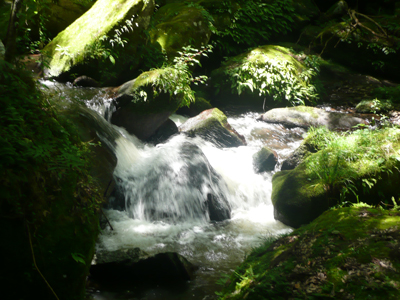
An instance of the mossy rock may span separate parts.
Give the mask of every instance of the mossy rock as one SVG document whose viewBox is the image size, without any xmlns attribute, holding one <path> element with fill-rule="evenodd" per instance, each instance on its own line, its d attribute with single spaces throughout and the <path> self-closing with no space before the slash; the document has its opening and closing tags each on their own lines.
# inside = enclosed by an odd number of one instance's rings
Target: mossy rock
<svg viewBox="0 0 400 300">
<path fill-rule="evenodd" d="M 169 3 L 159 9 L 154 16 L 153 21 L 156 25 L 150 30 L 150 34 L 152 43 L 158 43 L 167 55 L 168 59 L 172 60 L 176 56 L 178 51 L 182 51 L 182 47 L 189 46 L 198 49 L 202 46 L 206 46 L 211 36 L 211 32 L 208 26 L 208 22 L 204 17 L 201 10 L 195 7 L 190 6 L 186 3 L 178 2 L 180 3 Z"/>
<path fill-rule="evenodd" d="M 220 299 L 362 299 L 389 299 L 394 300 L 400 298 L 400 275 L 398 271 L 400 267 L 400 249 L 399 245 L 400 233 L 398 226 L 400 219 L 400 211 L 388 211 L 366 207 L 352 207 L 327 211 L 312 223 L 274 241 L 270 239 L 254 250 L 249 256 L 237 269 L 227 282 L 221 294 Z"/>
<path fill-rule="evenodd" d="M 122 51 L 132 59 L 129 61 L 117 61 L 114 67 L 118 71 L 125 70 L 127 64 L 134 68 L 135 61 L 134 57 L 139 43 L 141 43 L 141 34 L 148 26 L 155 6 L 154 1 L 134 0 L 125 1 L 117 0 L 99 0 L 83 15 L 59 34 L 43 49 L 47 62 L 47 67 L 45 71 L 46 76 L 64 79 L 69 79 L 69 73 L 75 73 L 78 75 L 86 75 L 98 79 L 104 79 L 99 77 L 99 61 L 102 51 L 102 47 L 111 47 L 110 43 L 107 39 L 104 45 L 101 45 L 100 37 L 107 36 L 114 39 L 115 30 L 124 26 L 126 21 L 133 19 L 133 30 L 127 30 L 119 37 L 129 39 L 129 43 L 123 48 L 119 45 L 114 46 L 121 48 L 114 51 Z M 97 22 L 100 18 L 103 22 Z M 110 61 L 108 67 L 112 66 Z M 109 8 L 114 6 L 114 10 Z M 106 68 L 106 66 L 100 66 Z"/>
<path fill-rule="evenodd" d="M 173 95 L 159 90 L 164 90 L 158 86 L 158 81 L 166 72 L 175 72 L 177 71 L 168 67 L 163 69 L 157 69 L 143 73 L 135 79 L 127 82 L 114 90 L 115 95 L 113 103 L 117 110 L 112 114 L 111 123 L 126 128 L 128 132 L 135 135 L 142 140 L 148 140 L 169 117 L 174 112 L 182 105 L 182 94 Z M 138 95 L 139 91 L 146 94 L 146 99 Z"/>
<path fill-rule="evenodd" d="M 274 174 L 272 181 L 272 194 L 271 199 L 274 206 L 275 218 L 292 227 L 297 227 L 307 224 L 319 216 L 323 211 L 344 201 L 355 203 L 361 199 L 368 204 L 375 205 L 386 203 L 393 197 L 399 197 L 398 184 L 400 179 L 399 164 L 400 158 L 397 154 L 400 148 L 400 131 L 396 129 L 387 129 L 372 131 L 366 129 L 341 137 L 336 137 L 330 146 L 308 155 L 295 169 L 283 171 Z M 390 149 L 386 154 L 378 149 Z"/>
<path fill-rule="evenodd" d="M 359 103 L 356 107 L 356 111 L 360 113 L 381 113 L 387 112 L 391 110 L 398 110 L 400 107 L 400 105 L 396 105 L 390 100 L 380 100 L 376 99 L 374 100 L 364 100 Z"/>
<path fill-rule="evenodd" d="M 87 0 L 82 1 L 76 0 L 59 0 L 55 2 L 51 1 L 46 4 L 46 8 L 44 12 L 39 12 L 42 14 L 46 14 L 47 21 L 44 25 L 51 37 L 55 37 L 59 33 L 65 29 L 76 20 L 80 17 L 88 10 L 92 7 L 95 1 Z"/>
<path fill-rule="evenodd" d="M 227 122 L 227 118 L 225 114 L 217 108 L 213 108 L 202 112 L 202 113 L 195 117 L 189 119 L 179 127 L 180 132 L 183 132 L 193 137 L 196 136 L 200 136 L 206 140 L 211 142 L 220 147 L 237 147 L 242 146 L 247 144 L 244 137 L 237 133 L 235 129 L 231 127 L 229 123 Z"/>
<path fill-rule="evenodd" d="M 222 66 L 211 73 L 211 84 L 214 94 L 212 99 L 212 103 L 216 103 L 216 106 L 221 106 L 234 104 L 239 105 L 245 105 L 260 109 L 264 106 L 273 107 L 277 105 L 274 100 L 281 101 L 280 105 L 290 105 L 291 103 L 287 99 L 293 96 L 296 91 L 288 86 L 276 87 L 283 82 L 274 82 L 279 77 L 285 74 L 293 79 L 288 84 L 297 83 L 305 89 L 311 86 L 302 79 L 300 74 L 308 69 L 295 54 L 291 52 L 289 48 L 273 45 L 266 45 L 251 50 L 235 57 L 228 59 Z M 247 74 L 248 81 L 245 83 L 238 83 L 238 73 Z M 253 78 L 260 72 L 265 72 L 265 78 L 259 80 Z M 260 94 L 260 87 L 269 91 L 269 94 Z M 249 65 L 256 65 L 256 68 L 249 68 Z"/>
</svg>

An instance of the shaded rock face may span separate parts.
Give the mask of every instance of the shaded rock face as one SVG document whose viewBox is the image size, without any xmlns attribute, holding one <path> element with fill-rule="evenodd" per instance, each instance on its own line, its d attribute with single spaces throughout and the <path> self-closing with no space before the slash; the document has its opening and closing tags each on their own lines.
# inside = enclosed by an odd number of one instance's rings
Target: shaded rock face
<svg viewBox="0 0 400 300">
<path fill-rule="evenodd" d="M 278 123 L 283 125 L 286 127 L 297 127 L 308 128 L 311 126 L 317 127 L 324 126 L 331 130 L 340 129 L 348 129 L 358 124 L 366 124 L 366 121 L 360 118 L 349 116 L 351 115 L 332 112 L 327 112 L 321 109 L 315 108 L 314 107 L 298 106 L 299 107 L 281 108 L 272 109 L 261 116 L 257 119 L 269 123 Z"/>
<path fill-rule="evenodd" d="M 166 141 L 172 136 L 179 133 L 178 127 L 176 126 L 175 122 L 170 119 L 167 119 L 157 130 L 147 141 L 151 143 L 156 145 L 157 144 L 162 143 Z"/>
<path fill-rule="evenodd" d="M 55 2 L 51 1 L 47 4 L 48 6 L 49 12 L 47 16 L 48 20 L 46 24 L 46 30 L 48 30 L 51 36 L 51 37 L 55 37 L 57 34 L 65 29 L 77 19 L 83 15 L 93 4 L 95 2 L 89 1 L 82 1 L 76 2 L 72 0 L 59 0 Z"/>
<path fill-rule="evenodd" d="M 127 82 L 113 90 L 114 96 L 111 119 L 111 123 L 125 128 L 130 133 L 145 141 L 152 137 L 160 127 L 168 120 L 170 115 L 177 110 L 181 103 L 182 99 L 180 96 L 175 97 L 163 92 L 154 95 L 153 84 L 157 85 L 157 80 L 164 72 L 168 72 L 168 69 L 156 69 L 156 70 L 145 72 L 135 79 Z M 139 90 L 146 93 L 146 99 L 137 99 L 137 93 Z"/>
<path fill-rule="evenodd" d="M 95 111 L 79 105 L 73 105 L 61 113 L 62 115 L 73 121 L 78 130 L 80 137 L 83 142 L 90 142 L 95 144 L 102 143 L 98 146 L 92 147 L 92 162 L 91 173 L 93 178 L 99 183 L 102 193 L 113 191 L 108 187 L 113 180 L 113 173 L 117 163 L 117 159 L 114 150 L 114 140 L 121 135 L 113 128 Z"/>
<path fill-rule="evenodd" d="M 132 287 L 132 282 L 139 283 L 165 284 L 180 283 L 193 279 L 196 267 L 190 263 L 187 259 L 175 252 L 160 253 L 153 256 L 150 256 L 138 248 L 132 249 L 124 249 L 113 251 L 102 251 L 96 253 L 96 258 L 90 269 L 91 279 L 103 285 L 123 287 Z"/>
<path fill-rule="evenodd" d="M 217 108 L 213 108 L 202 112 L 202 113 L 195 117 L 189 119 L 183 124 L 179 127 L 179 131 L 187 134 L 192 137 L 199 136 L 212 143 L 219 147 L 237 147 L 242 146 L 247 144 L 244 137 L 237 133 L 235 129 L 233 129 L 227 121 L 227 117 Z"/>
<path fill-rule="evenodd" d="M 328 198 L 322 186 L 311 187 L 308 181 L 308 177 L 300 166 L 295 169 L 288 171 L 283 171 L 275 173 L 272 180 L 272 186 L 273 188 L 271 198 L 274 208 L 274 218 L 289 226 L 296 228 L 309 223 L 329 208 L 329 203 Z"/>
<path fill-rule="evenodd" d="M 231 208 L 225 196 L 226 184 L 211 166 L 199 147 L 186 141 L 180 148 L 178 153 L 172 155 L 179 155 L 180 170 L 174 170 L 169 163 L 161 164 L 148 169 L 138 178 L 131 177 L 124 179 L 117 178 L 117 184 L 109 204 L 113 209 L 126 210 L 132 218 L 142 218 L 152 221 L 159 220 L 177 222 L 188 219 L 203 219 L 209 221 L 222 221 L 231 218 Z"/>
<path fill-rule="evenodd" d="M 276 153 L 267 147 L 263 147 L 261 150 L 253 155 L 253 166 L 256 172 L 259 173 L 270 171 L 274 170 L 276 164 L 278 160 L 277 155 Z"/>
<path fill-rule="evenodd" d="M 317 149 L 308 143 L 307 143 L 305 139 L 300 146 L 282 163 L 282 167 L 281 168 L 282 171 L 287 170 L 291 170 L 298 166 L 309 154 L 318 152 L 317 151 Z"/>
</svg>

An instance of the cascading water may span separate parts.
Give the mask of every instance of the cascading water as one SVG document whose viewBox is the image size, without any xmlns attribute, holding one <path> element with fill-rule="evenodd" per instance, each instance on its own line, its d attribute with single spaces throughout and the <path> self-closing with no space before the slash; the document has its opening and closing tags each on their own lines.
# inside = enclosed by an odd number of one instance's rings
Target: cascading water
<svg viewBox="0 0 400 300">
<path fill-rule="evenodd" d="M 165 143 L 154 146 L 144 144 L 121 128 L 117 128 L 121 135 L 113 143 L 118 162 L 114 175 L 118 182 L 119 195 L 113 201 L 122 201 L 125 210 L 108 209 L 106 213 L 115 230 L 106 228 L 99 237 L 98 249 L 113 250 L 138 247 L 150 254 L 170 251 L 177 252 L 199 267 L 194 280 L 178 291 L 167 291 L 160 288 L 149 289 L 134 295 L 135 299 L 214 299 L 215 292 L 220 288 L 216 284 L 222 273 L 231 273 L 251 250 L 262 242 L 263 237 L 285 233 L 292 230 L 274 219 L 271 199 L 272 181 L 272 173 L 255 174 L 253 167 L 252 155 L 266 145 L 277 152 L 281 163 L 301 142 L 304 131 L 298 128 L 288 130 L 280 126 L 256 121 L 257 113 L 234 114 L 228 113 L 228 122 L 241 134 L 245 136 L 248 145 L 236 148 L 219 148 L 199 137 L 191 138 L 184 135 L 176 135 Z M 103 115 L 106 110 L 103 103 L 110 103 L 107 99 L 100 101 L 104 94 L 100 91 L 89 97 L 79 89 L 77 91 L 88 106 Z M 124 292 L 93 291 L 92 296 L 96 299 L 124 299 L 132 297 Z M 210 208 L 211 200 L 223 215 L 221 219 L 231 218 L 225 221 L 209 222 L 216 218 Z M 178 125 L 185 121 L 184 117 L 175 115 L 172 118 Z M 63 86 L 64 95 L 71 93 L 71 88 Z"/>
</svg>

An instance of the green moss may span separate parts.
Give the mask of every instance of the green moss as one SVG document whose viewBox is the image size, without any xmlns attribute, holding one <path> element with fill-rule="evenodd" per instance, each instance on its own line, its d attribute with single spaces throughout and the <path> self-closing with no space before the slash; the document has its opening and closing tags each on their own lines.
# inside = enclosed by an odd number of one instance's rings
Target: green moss
<svg viewBox="0 0 400 300">
<path fill-rule="evenodd" d="M 43 50 L 48 60 L 48 75 L 56 77 L 68 71 L 74 66 L 84 63 L 90 57 L 89 48 L 92 51 L 99 39 L 105 36 L 115 34 L 111 31 L 125 24 L 121 23 L 134 17 L 135 30 L 129 33 L 127 36 L 131 43 L 135 43 L 139 33 L 147 27 L 154 5 L 154 1 L 134 0 L 99 0 L 89 10 L 66 29 L 57 35 Z M 103 22 L 97 22 L 100 18 Z M 114 10 L 109 8 L 114 6 Z"/>
<path fill-rule="evenodd" d="M 190 6 L 186 3 L 170 3 L 160 8 L 155 15 L 153 21 L 157 25 L 149 31 L 153 43 L 157 42 L 167 54 L 167 58 L 171 59 L 185 46 L 191 46 L 198 49 L 203 45 L 207 44 L 211 35 L 211 31 L 209 30 L 208 23 L 205 19 L 201 11 L 198 7 Z"/>
<path fill-rule="evenodd" d="M 330 132 L 325 128 L 312 129 L 311 137 L 307 142 L 320 151 L 308 155 L 306 159 L 293 170 L 278 172 L 273 177 L 273 189 L 271 198 L 277 212 L 282 215 L 281 220 L 290 225 L 296 227 L 311 221 L 329 207 L 345 201 L 356 202 L 360 199 L 369 204 L 377 205 L 383 202 L 389 204 L 388 200 L 399 195 L 397 183 L 400 178 L 399 166 L 400 140 L 400 128 L 388 128 L 371 131 L 367 129 L 360 130 L 347 134 L 341 134 Z"/>
<path fill-rule="evenodd" d="M 396 211 L 384 211 L 379 209 L 365 208 L 344 208 L 326 212 L 313 222 L 272 243 L 269 242 L 253 252 L 231 277 L 231 282 L 224 290 L 220 299 L 304 299 L 326 298 L 343 299 L 397 299 L 400 295 L 400 276 L 397 271 L 400 266 L 400 260 L 398 260 L 400 231 L 395 225 L 400 221 L 400 213 Z"/>
</svg>

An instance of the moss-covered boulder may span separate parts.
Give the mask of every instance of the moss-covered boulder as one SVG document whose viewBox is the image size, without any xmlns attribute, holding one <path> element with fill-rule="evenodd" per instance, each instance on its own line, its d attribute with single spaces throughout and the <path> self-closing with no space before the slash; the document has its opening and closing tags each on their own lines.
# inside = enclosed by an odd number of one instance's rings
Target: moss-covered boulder
<svg viewBox="0 0 400 300">
<path fill-rule="evenodd" d="M 162 49 L 166 53 L 168 58 L 171 59 L 177 54 L 177 51 L 181 51 L 183 46 L 190 46 L 199 49 L 207 44 L 210 38 L 211 34 L 208 23 L 203 14 L 200 8 L 180 1 L 178 2 L 170 3 L 163 6 L 156 12 L 152 21 L 154 22 L 155 26 L 150 31 L 151 41 L 160 45 Z"/>
<path fill-rule="evenodd" d="M 99 78 L 100 74 L 99 66 L 98 62 L 105 57 L 110 58 L 108 65 L 102 65 L 104 68 L 112 66 L 111 61 L 115 60 L 114 72 L 121 72 L 128 67 L 133 67 L 135 63 L 135 55 L 138 44 L 142 42 L 140 38 L 143 32 L 149 24 L 155 6 L 154 1 L 136 0 L 123 1 L 117 0 L 99 0 L 83 15 L 54 38 L 43 50 L 47 61 L 46 76 L 50 77 L 69 78 L 67 74 L 74 73 L 78 75 L 87 75 L 97 79 L 101 79 L 105 80 L 105 78 Z M 114 51 L 124 51 L 126 60 L 122 60 L 119 54 L 119 59 L 108 56 Z M 120 39 L 128 39 L 129 41 L 123 48 L 118 41 Z"/>
<path fill-rule="evenodd" d="M 185 133 L 192 137 L 196 136 L 200 136 L 206 140 L 211 142 L 220 147 L 236 147 L 241 146 L 246 144 L 244 137 L 238 134 L 235 129 L 233 129 L 227 121 L 227 116 L 217 108 L 213 108 L 202 112 L 202 113 L 195 117 L 189 119 L 179 127 L 180 132 Z"/>
<path fill-rule="evenodd" d="M 383 113 L 388 112 L 391 110 L 398 110 L 400 109 L 400 105 L 394 103 L 390 100 L 381 100 L 375 99 L 373 100 L 364 100 L 357 104 L 356 109 L 357 112 L 362 113 Z"/>
<path fill-rule="evenodd" d="M 351 134 L 341 136 L 336 134 L 329 137 L 330 141 L 323 141 L 326 145 L 316 153 L 311 154 L 293 170 L 283 171 L 274 174 L 272 181 L 272 200 L 275 212 L 275 218 L 292 227 L 298 227 L 312 221 L 328 208 L 345 201 L 356 202 L 360 199 L 369 204 L 376 205 L 383 203 L 387 203 L 390 198 L 399 196 L 398 185 L 400 178 L 399 165 L 400 129 L 385 129 L 373 131 L 366 129 L 356 131 Z"/>
<path fill-rule="evenodd" d="M 316 100 L 318 96 L 314 85 L 312 84 L 311 79 L 315 73 L 312 68 L 309 68 L 302 62 L 300 57 L 295 55 L 286 47 L 271 45 L 259 47 L 232 58 L 223 63 L 221 67 L 213 71 L 211 75 L 211 84 L 214 89 L 214 95 L 212 100 L 218 105 L 223 105 L 236 104 L 250 106 L 260 109 L 266 106 L 268 107 L 275 106 L 274 100 L 283 102 L 284 105 L 297 104 Z"/>
<path fill-rule="evenodd" d="M 173 74 L 177 75 L 176 70 L 168 67 L 163 69 L 157 69 L 143 73 L 135 79 L 128 82 L 113 90 L 114 96 L 113 104 L 116 110 L 112 113 L 111 119 L 111 123 L 123 127 L 132 134 L 143 140 L 149 139 L 156 131 L 169 117 L 173 113 L 182 105 L 182 96 L 179 92 L 176 96 L 164 91 L 162 83 L 159 83 L 165 74 Z"/>
<path fill-rule="evenodd" d="M 276 108 L 268 111 L 257 119 L 269 123 L 278 123 L 290 128 L 293 127 L 300 127 L 304 128 L 324 126 L 332 130 L 337 129 L 349 129 L 359 124 L 366 124 L 366 121 L 360 118 L 351 116 L 347 114 L 333 112 L 329 112 L 319 108 L 303 106 L 296 106 L 298 107 L 280 108 Z"/>
<path fill-rule="evenodd" d="M 272 150 L 267 147 L 263 147 L 260 151 L 256 152 L 253 156 L 253 164 L 254 170 L 258 173 L 275 170 L 274 169 L 276 164 L 278 160 L 277 154 Z"/>
<path fill-rule="evenodd" d="M 364 207 L 352 207 L 328 211 L 310 224 L 274 241 L 268 240 L 255 250 L 239 267 L 226 283 L 220 299 L 364 299 L 387 299 L 394 300 L 400 298 L 400 275 L 398 271 L 400 267 L 400 231 L 398 225 L 400 221 L 400 212 Z"/>
</svg>

